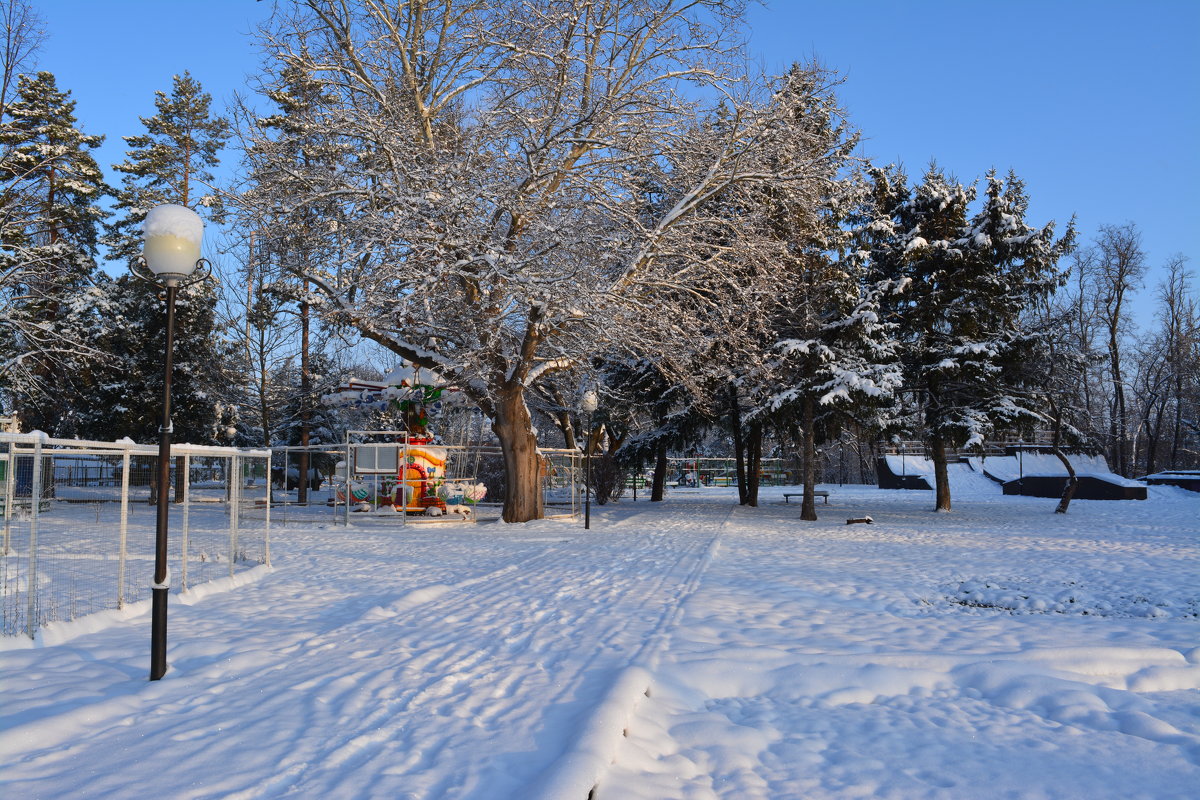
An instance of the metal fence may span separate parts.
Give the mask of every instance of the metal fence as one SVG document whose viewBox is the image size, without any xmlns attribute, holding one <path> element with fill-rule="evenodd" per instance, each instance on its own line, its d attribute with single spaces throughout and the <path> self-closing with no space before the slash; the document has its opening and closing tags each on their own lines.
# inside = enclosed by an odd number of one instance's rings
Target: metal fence
<svg viewBox="0 0 1200 800">
<path fill-rule="evenodd" d="M 0 546 L 0 635 L 34 635 L 41 627 L 150 598 L 155 556 L 157 445 L 50 439 L 40 434 L 0 434 L 0 507 L 3 513 L 3 540 Z M 169 525 L 169 563 L 174 593 L 270 561 L 269 451 L 180 445 L 172 447 Z"/>
</svg>

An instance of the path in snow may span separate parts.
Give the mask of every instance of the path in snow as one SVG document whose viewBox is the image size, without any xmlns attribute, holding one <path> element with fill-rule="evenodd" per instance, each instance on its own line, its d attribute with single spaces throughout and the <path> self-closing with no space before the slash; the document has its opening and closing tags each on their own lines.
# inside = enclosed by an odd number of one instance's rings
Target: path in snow
<svg viewBox="0 0 1200 800">
<path fill-rule="evenodd" d="M 758 509 L 737 508 L 731 490 L 678 490 L 666 504 L 630 503 L 594 509 L 592 532 L 566 522 L 479 526 L 279 530 L 273 540 L 276 568 L 251 585 L 171 606 L 170 673 L 159 683 L 147 683 L 148 614 L 47 647 L 0 651 L 0 797 L 324 798 L 586 800 L 646 800 L 728 798 L 1190 798 L 1200 783 L 1200 560 L 1195 494 L 1154 486 L 1147 502 L 1077 501 L 1066 516 L 1051 513 L 1055 500 L 956 496 L 953 514 L 932 513 L 932 493 L 835 486 L 818 522 L 803 522 L 777 489 L 766 489 Z M 845 525 L 845 518 L 866 515 L 875 525 Z"/>
<path fill-rule="evenodd" d="M 2 670 L 45 670 L 44 686 L 0 711 L 0 754 L 6 791 L 22 797 L 115 797 L 150 792 L 173 797 L 358 796 L 363 786 L 371 797 L 520 797 L 525 785 L 555 783 L 554 765 L 623 672 L 665 633 L 714 547 L 713 527 L 682 524 L 647 537 L 633 519 L 590 534 L 552 522 L 528 526 L 482 525 L 450 532 L 414 526 L 390 531 L 293 531 L 276 537 L 277 569 L 268 579 L 226 595 L 172 609 L 170 674 L 156 685 L 140 681 L 145 631 L 113 628 L 53 649 L 3 652 Z M 83 688 L 72 678 L 96 657 L 109 663 Z M 146 785 L 146 759 L 160 763 Z"/>
</svg>

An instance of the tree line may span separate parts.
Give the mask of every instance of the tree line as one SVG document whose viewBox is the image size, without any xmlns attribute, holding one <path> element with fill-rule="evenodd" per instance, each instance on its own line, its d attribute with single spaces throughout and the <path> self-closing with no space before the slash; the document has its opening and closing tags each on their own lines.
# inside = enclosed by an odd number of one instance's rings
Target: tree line
<svg viewBox="0 0 1200 800">
<path fill-rule="evenodd" d="M 871 165 L 855 155 L 859 135 L 837 102 L 838 75 L 809 63 L 772 78 L 748 72 L 739 2 L 416 0 L 394 4 L 308 0 L 282 4 L 258 33 L 267 57 L 251 96 L 217 115 L 207 92 L 185 72 L 157 95 L 110 188 L 90 154 L 101 140 L 82 131 L 68 93 L 33 65 L 39 28 L 28 3 L 9 0 L 3 82 L 0 86 L 0 400 L 28 425 L 67 437 L 149 439 L 155 431 L 161 307 L 156 287 L 98 269 L 101 246 L 114 261 L 135 259 L 145 210 L 163 201 L 188 205 L 225 232 L 220 284 L 199 284 L 182 294 L 175 386 L 178 440 L 262 445 L 331 441 L 342 428 L 397 425 L 390 412 L 331 411 L 318 399 L 365 360 L 402 359 L 448 380 L 487 417 L 505 460 L 505 520 L 541 517 L 539 444 L 589 449 L 607 498 L 629 469 L 653 468 L 653 498 L 664 495 L 668 454 L 702 449 L 737 455 L 742 502 L 756 504 L 760 459 L 783 452 L 802 456 L 805 518 L 812 518 L 822 450 L 851 448 L 862 457 L 890 440 L 919 439 L 935 464 L 938 509 L 951 509 L 946 465 L 954 452 L 978 450 L 1001 439 L 1045 437 L 1056 445 L 1104 452 L 1120 474 L 1197 466 L 1200 314 L 1185 260 L 1173 259 L 1157 295 L 1157 319 L 1138 329 L 1129 308 L 1149 269 L 1135 224 L 1102 226 L 1093 241 L 1080 242 L 1074 227 L 1028 221 L 1028 190 L 1017 174 L 992 171 L 966 184 L 931 164 L 917 180 L 895 165 Z M 241 158 L 232 180 L 215 186 L 217 159 L 230 148 Z M 585 431 L 578 400 L 593 387 L 603 402 Z"/>
</svg>

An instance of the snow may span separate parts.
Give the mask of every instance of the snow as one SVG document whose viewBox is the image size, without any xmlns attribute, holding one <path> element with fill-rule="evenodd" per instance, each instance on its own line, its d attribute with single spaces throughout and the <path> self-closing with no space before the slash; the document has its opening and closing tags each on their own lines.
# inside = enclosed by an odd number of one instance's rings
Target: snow
<svg viewBox="0 0 1200 800">
<path fill-rule="evenodd" d="M 1066 516 L 1052 513 L 1056 501 L 962 490 L 951 514 L 933 514 L 930 493 L 825 485 L 831 496 L 819 522 L 802 522 L 780 487 L 764 489 L 759 508 L 737 507 L 732 489 L 677 490 L 666 501 L 594 506 L 590 532 L 573 522 L 278 528 L 272 534 L 273 567 L 171 601 L 168 675 L 148 683 L 149 608 L 144 604 L 105 616 L 103 625 L 51 626 L 35 645 L 1 650 L 0 758 L 5 796 L 95 798 L 147 794 L 170 797 L 511 798 L 658 800 L 665 798 L 1191 798 L 1200 784 L 1200 542 L 1194 531 L 1200 496 L 1172 487 L 1149 487 L 1150 502 L 1075 501 Z M 874 525 L 845 525 L 845 519 L 870 514 Z"/>
<path fill-rule="evenodd" d="M 158 236 L 173 236 L 200 245 L 203 235 L 203 222 L 200 216 L 187 207 L 174 204 L 165 204 L 154 207 L 147 213 L 143 226 L 144 235 L 148 238 Z"/>
<path fill-rule="evenodd" d="M 927 476 L 931 479 L 934 474 L 934 467 L 932 461 L 923 456 L 892 454 L 885 454 L 885 459 L 888 467 L 895 475 L 904 475 Z"/>
</svg>

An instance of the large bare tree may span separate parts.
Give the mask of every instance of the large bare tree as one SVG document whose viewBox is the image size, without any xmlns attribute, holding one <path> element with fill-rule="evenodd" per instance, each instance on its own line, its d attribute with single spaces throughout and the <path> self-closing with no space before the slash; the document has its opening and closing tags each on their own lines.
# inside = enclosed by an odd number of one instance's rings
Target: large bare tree
<svg viewBox="0 0 1200 800">
<path fill-rule="evenodd" d="M 322 235 L 309 260 L 293 267 L 322 300 L 314 307 L 331 325 L 349 327 L 411 362 L 450 379 L 491 418 L 506 464 L 505 520 L 522 521 L 542 516 L 536 435 L 525 399 L 530 388 L 555 373 L 577 368 L 598 350 L 669 359 L 672 349 L 701 347 L 722 332 L 711 314 L 728 311 L 749 281 L 765 280 L 769 269 L 747 279 L 721 257 L 740 248 L 737 221 L 710 208 L 733 188 L 771 181 L 815 197 L 843 143 L 820 140 L 788 112 L 800 99 L 771 94 L 743 74 L 739 0 L 408 0 L 297 0 L 262 33 L 270 64 L 263 88 L 287 109 L 290 130 L 275 125 L 249 132 L 248 153 L 256 180 L 243 197 L 247 224 L 287 237 L 296 224 Z M 813 81 L 813 92 L 828 92 L 828 83 Z"/>
</svg>

